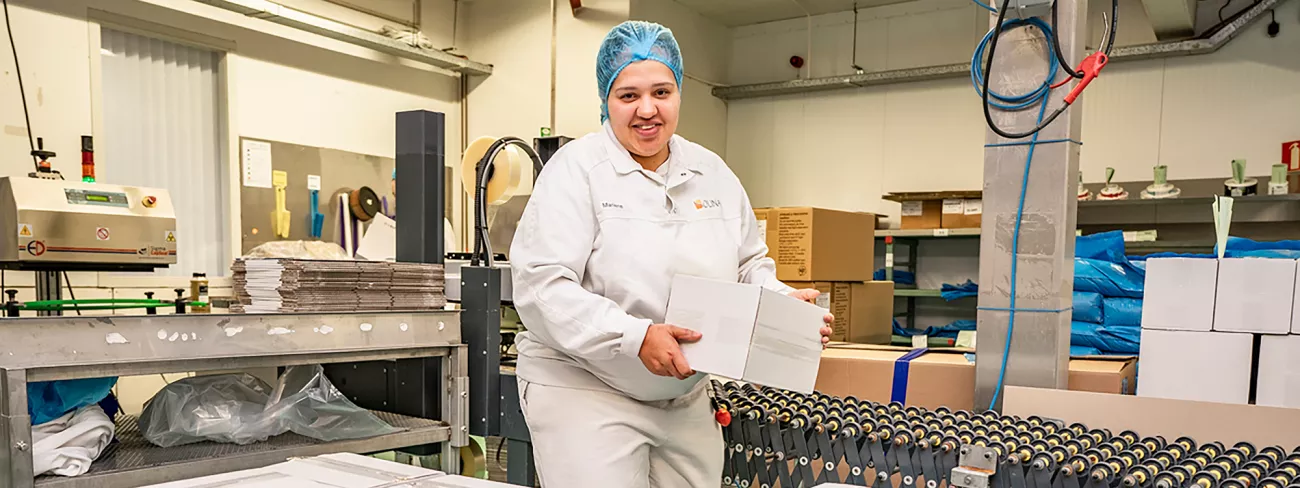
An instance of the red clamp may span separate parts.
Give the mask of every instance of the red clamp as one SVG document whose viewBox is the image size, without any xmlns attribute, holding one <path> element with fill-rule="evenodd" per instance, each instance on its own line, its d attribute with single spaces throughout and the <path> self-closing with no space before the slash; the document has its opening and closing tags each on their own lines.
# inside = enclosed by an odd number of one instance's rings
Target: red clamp
<svg viewBox="0 0 1300 488">
<path fill-rule="evenodd" d="M 1075 100 L 1084 90 L 1091 81 L 1098 76 L 1100 72 L 1108 63 L 1108 56 L 1101 52 L 1095 52 L 1084 59 L 1077 70 L 1083 73 L 1083 77 L 1075 87 L 1064 98 L 1064 103 L 1068 104 L 1072 104 Z"/>
<path fill-rule="evenodd" d="M 719 424 L 723 427 L 727 427 L 730 425 L 732 418 L 730 413 L 726 410 L 720 409 L 715 414 L 715 418 Z"/>
</svg>

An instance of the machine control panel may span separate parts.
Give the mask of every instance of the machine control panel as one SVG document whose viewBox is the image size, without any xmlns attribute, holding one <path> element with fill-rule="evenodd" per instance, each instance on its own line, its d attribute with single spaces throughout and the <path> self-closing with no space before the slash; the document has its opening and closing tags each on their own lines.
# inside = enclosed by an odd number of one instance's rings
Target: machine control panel
<svg viewBox="0 0 1300 488">
<path fill-rule="evenodd" d="M 79 189 L 69 188 L 64 190 L 67 201 L 71 204 L 84 205 L 99 205 L 129 208 L 129 201 L 125 193 L 116 192 L 94 191 Z"/>
</svg>

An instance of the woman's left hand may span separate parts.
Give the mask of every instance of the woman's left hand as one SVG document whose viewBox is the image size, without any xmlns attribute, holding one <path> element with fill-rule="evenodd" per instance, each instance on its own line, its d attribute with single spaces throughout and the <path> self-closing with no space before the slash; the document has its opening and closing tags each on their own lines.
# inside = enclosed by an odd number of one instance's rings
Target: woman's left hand
<svg viewBox="0 0 1300 488">
<path fill-rule="evenodd" d="M 813 289 L 799 289 L 790 293 L 789 296 L 811 303 L 815 304 L 816 298 L 820 295 L 820 291 Z M 826 326 L 822 327 L 820 330 L 822 344 L 824 350 L 830 339 L 832 332 L 831 326 L 834 320 L 834 316 L 828 312 L 823 319 Z"/>
</svg>

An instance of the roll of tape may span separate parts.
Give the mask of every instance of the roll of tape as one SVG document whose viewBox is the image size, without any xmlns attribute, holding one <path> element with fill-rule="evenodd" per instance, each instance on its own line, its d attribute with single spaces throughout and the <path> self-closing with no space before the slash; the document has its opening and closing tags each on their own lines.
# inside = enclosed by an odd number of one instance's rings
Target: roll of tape
<svg viewBox="0 0 1300 488">
<path fill-rule="evenodd" d="M 526 157 L 515 146 L 509 146 L 504 150 L 499 152 L 491 163 L 492 168 L 484 198 L 489 205 L 497 205 L 505 202 L 519 193 L 524 184 L 524 173 Z M 473 195 L 478 184 L 476 180 L 476 167 L 479 160 L 483 158 L 496 139 L 491 137 L 480 137 L 469 144 L 462 159 L 462 183 L 467 194 Z"/>
</svg>

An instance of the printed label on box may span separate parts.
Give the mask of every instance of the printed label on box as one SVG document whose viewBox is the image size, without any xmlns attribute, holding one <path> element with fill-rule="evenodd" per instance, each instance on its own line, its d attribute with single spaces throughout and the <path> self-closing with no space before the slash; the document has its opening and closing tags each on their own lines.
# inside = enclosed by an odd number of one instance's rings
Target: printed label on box
<svg viewBox="0 0 1300 488">
<path fill-rule="evenodd" d="M 982 199 L 968 199 L 963 202 L 963 211 L 965 215 L 978 215 L 982 214 Z"/>
<path fill-rule="evenodd" d="M 942 214 L 955 214 L 959 215 L 964 213 L 964 201 L 960 199 L 944 199 L 942 205 Z"/>
<path fill-rule="evenodd" d="M 759 220 L 758 223 L 759 240 L 765 242 L 766 242 L 767 226 L 767 220 Z"/>
<path fill-rule="evenodd" d="M 903 217 L 920 217 L 923 213 L 923 202 L 919 201 L 909 201 L 907 202 L 902 202 L 902 209 L 901 213 Z"/>
<path fill-rule="evenodd" d="M 831 294 L 827 293 L 820 293 L 815 300 L 816 305 L 822 308 L 829 310 L 831 301 Z"/>
</svg>

